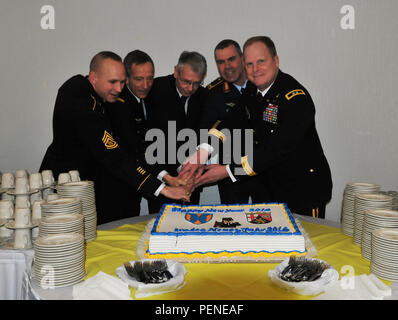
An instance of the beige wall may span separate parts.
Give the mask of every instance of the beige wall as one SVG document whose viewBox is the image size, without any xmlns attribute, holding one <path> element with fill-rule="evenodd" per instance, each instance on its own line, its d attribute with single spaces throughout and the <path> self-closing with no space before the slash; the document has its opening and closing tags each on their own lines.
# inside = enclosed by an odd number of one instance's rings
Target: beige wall
<svg viewBox="0 0 398 320">
<path fill-rule="evenodd" d="M 212 55 L 213 48 L 222 38 L 233 38 L 242 44 L 251 35 L 268 35 L 275 41 L 280 58 L 281 69 L 297 78 L 311 93 L 317 108 L 317 128 L 332 170 L 334 185 L 333 198 L 327 209 L 327 219 L 339 220 L 343 190 L 347 182 L 357 180 L 380 183 L 384 190 L 398 190 L 398 161 L 397 60 L 398 1 L 394 0 L 331 0 L 244 0 L 158 1 L 118 0 L 111 1 L 101 0 L 1 0 L 0 5 L 0 39 L 1 43 L 0 76 L 0 170 L 4 172 L 24 168 L 32 172 L 37 171 L 44 153 L 52 138 L 52 112 L 57 89 L 69 77 L 78 73 L 87 74 L 89 59 L 100 50 L 113 50 L 123 57 L 129 51 L 138 48 L 148 52 L 155 61 L 157 76 L 171 73 L 181 50 L 197 50 L 207 57 L 209 69 L 206 84 L 218 76 Z M 43 30 L 41 24 L 48 25 L 52 21 L 45 18 L 48 11 L 40 12 L 43 5 L 52 5 L 55 11 L 53 29 Z M 346 12 L 340 10 L 346 5 L 351 5 L 355 11 L 354 29 L 341 28 L 354 21 L 346 19 Z M 207 203 L 219 200 L 213 188 L 206 188 L 202 203 Z"/>
</svg>

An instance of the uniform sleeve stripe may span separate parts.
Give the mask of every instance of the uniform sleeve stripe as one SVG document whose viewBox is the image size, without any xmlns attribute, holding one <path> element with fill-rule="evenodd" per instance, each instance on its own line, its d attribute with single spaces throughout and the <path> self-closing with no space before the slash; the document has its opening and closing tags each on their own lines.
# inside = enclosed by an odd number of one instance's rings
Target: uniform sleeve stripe
<svg viewBox="0 0 398 320">
<path fill-rule="evenodd" d="M 212 127 L 213 128 L 217 128 L 220 123 L 221 123 L 221 120 L 217 120 Z"/>
<path fill-rule="evenodd" d="M 141 187 L 145 182 L 151 175 L 152 174 L 148 174 L 148 175 L 141 183 L 137 189 L 137 191 L 139 191 Z"/>
<path fill-rule="evenodd" d="M 213 128 L 209 130 L 208 134 L 211 135 L 212 135 L 218 138 L 223 142 L 226 140 L 226 136 L 220 131 L 214 128 Z"/>
<path fill-rule="evenodd" d="M 255 172 L 254 171 L 249 164 L 248 157 L 249 156 L 245 156 L 241 158 L 241 160 L 242 166 L 247 175 L 252 176 L 254 176 L 258 174 Z"/>
</svg>

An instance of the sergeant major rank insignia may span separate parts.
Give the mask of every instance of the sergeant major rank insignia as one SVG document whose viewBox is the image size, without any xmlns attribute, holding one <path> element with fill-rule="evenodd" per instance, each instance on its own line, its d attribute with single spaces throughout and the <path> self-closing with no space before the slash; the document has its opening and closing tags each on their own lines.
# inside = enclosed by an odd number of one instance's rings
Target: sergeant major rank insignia
<svg viewBox="0 0 398 320">
<path fill-rule="evenodd" d="M 105 130 L 104 133 L 102 140 L 104 144 L 105 147 L 109 150 L 109 149 L 113 149 L 118 148 L 118 144 L 117 143 L 112 136 L 112 135 Z"/>
</svg>

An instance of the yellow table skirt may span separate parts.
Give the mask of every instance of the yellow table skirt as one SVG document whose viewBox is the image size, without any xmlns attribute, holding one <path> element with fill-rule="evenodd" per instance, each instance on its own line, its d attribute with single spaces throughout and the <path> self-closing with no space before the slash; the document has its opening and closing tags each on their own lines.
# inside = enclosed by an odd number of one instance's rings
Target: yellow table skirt
<svg viewBox="0 0 398 320">
<path fill-rule="evenodd" d="M 292 299 L 312 299 L 314 296 L 303 296 L 285 291 L 272 283 L 268 277 L 268 271 L 274 268 L 278 264 L 272 263 L 249 263 L 227 264 L 185 263 L 187 273 L 185 277 L 186 285 L 178 291 L 149 297 L 143 299 L 156 300 L 254 300 L 281 299 L 285 300 Z M 136 260 L 136 245 L 147 222 L 142 222 L 132 225 L 125 225 L 112 230 L 98 230 L 98 235 L 96 240 L 88 243 L 86 247 L 86 266 L 87 278 L 92 277 L 100 271 L 116 276 L 115 270 L 125 262 L 131 260 Z M 343 233 L 337 228 L 301 221 L 302 225 L 309 235 L 318 252 L 316 257 L 329 263 L 340 273 L 340 277 L 346 275 L 349 270 L 356 272 L 350 275 L 370 274 L 370 262 L 361 257 L 361 248 L 353 244 L 353 239 Z M 133 299 L 134 297 L 135 289 L 131 289 Z"/>
</svg>

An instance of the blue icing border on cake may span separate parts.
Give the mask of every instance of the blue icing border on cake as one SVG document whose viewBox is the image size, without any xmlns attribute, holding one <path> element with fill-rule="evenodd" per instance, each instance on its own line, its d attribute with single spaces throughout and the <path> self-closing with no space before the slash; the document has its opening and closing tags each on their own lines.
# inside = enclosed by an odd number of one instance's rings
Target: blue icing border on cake
<svg viewBox="0 0 398 320">
<path fill-rule="evenodd" d="M 252 206 L 282 205 L 287 215 L 289 221 L 293 227 L 294 232 L 282 232 L 268 231 L 270 227 L 261 228 L 261 231 L 258 227 L 252 229 L 259 230 L 260 231 L 248 233 L 246 232 L 241 232 L 241 229 L 237 229 L 229 228 L 225 229 L 219 228 L 213 228 L 221 231 L 217 233 L 205 231 L 195 231 L 202 228 L 193 228 L 190 230 L 181 230 L 181 232 L 157 232 L 156 230 L 167 206 L 176 206 L 182 208 L 175 211 L 179 211 L 186 207 L 190 207 L 193 205 L 179 205 L 174 203 L 168 204 L 164 204 L 161 209 L 156 219 L 153 227 L 150 234 L 159 235 L 174 236 L 199 235 L 208 236 L 231 235 L 249 235 L 253 236 L 257 235 L 266 236 L 273 236 L 277 235 L 281 236 L 302 235 L 286 203 L 279 203 L 275 202 L 273 203 L 267 203 L 245 204 L 235 204 L 225 205 L 221 204 L 217 205 L 199 205 L 202 207 L 216 207 L 243 206 L 247 205 Z M 191 212 L 200 211 L 197 209 L 192 209 L 192 211 L 188 211 L 187 213 Z M 253 228 L 245 228 L 247 229 L 251 229 Z"/>
</svg>

